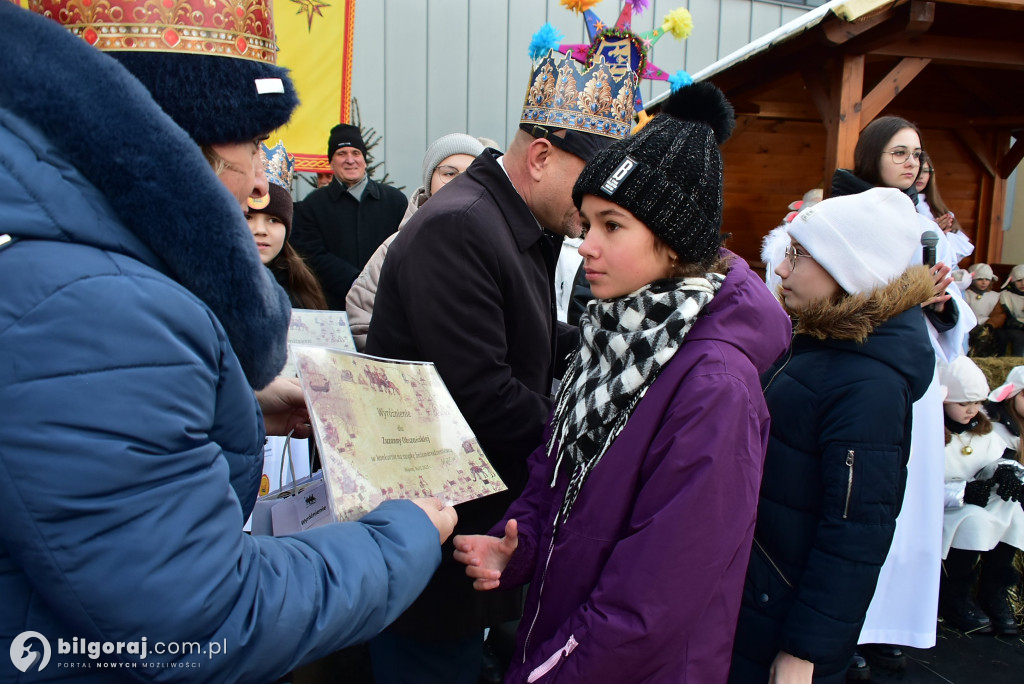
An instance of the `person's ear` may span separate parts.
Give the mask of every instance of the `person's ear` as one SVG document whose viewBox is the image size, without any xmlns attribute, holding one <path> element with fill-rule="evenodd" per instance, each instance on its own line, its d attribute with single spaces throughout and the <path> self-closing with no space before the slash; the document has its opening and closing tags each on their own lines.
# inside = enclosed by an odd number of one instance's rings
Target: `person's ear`
<svg viewBox="0 0 1024 684">
<path fill-rule="evenodd" d="M 535 182 L 540 182 L 551 163 L 554 152 L 553 146 L 550 141 L 543 138 L 535 138 L 530 144 L 528 148 L 527 161 L 531 179 Z"/>
</svg>

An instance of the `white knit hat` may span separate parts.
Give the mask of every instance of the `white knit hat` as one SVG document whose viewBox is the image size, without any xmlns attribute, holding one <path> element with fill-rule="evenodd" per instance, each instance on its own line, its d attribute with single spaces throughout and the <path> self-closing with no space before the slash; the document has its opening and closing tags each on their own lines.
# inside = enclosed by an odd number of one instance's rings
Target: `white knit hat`
<svg viewBox="0 0 1024 684">
<path fill-rule="evenodd" d="M 839 284 L 848 293 L 867 293 L 899 277 L 908 267 L 921 247 L 922 227 L 912 200 L 901 191 L 893 188 L 873 188 L 862 193 L 827 199 L 799 213 L 787 229 L 791 238 L 801 244 L 807 251 Z"/>
<path fill-rule="evenodd" d="M 990 393 L 988 397 L 989 401 L 996 402 L 1003 402 L 1015 396 L 1024 389 L 1024 366 L 1016 366 L 1008 374 L 1005 382 Z"/>
<path fill-rule="evenodd" d="M 961 355 L 945 366 L 940 366 L 938 374 L 940 383 L 946 390 L 945 402 L 950 403 L 972 402 L 985 400 L 989 394 L 989 386 L 983 371 L 967 356 Z"/>
<path fill-rule="evenodd" d="M 456 154 L 465 154 L 476 158 L 485 149 L 483 145 L 478 139 L 463 133 L 454 133 L 443 136 L 432 143 L 426 150 L 422 165 L 423 187 L 428 198 L 430 196 L 431 176 L 438 165 L 449 156 Z"/>
<path fill-rule="evenodd" d="M 973 275 L 973 280 L 986 279 L 990 280 L 994 279 L 994 272 L 990 265 L 981 262 L 970 265 L 967 270 Z"/>
</svg>

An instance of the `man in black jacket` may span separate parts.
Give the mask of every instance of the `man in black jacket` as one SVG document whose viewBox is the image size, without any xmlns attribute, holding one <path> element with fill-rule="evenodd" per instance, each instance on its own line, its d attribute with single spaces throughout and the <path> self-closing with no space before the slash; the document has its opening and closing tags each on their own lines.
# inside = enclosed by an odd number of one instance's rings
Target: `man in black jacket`
<svg viewBox="0 0 1024 684">
<path fill-rule="evenodd" d="M 557 336 L 553 279 L 561 238 L 580 235 L 580 221 L 570 190 L 588 159 L 628 131 L 630 108 L 617 114 L 608 109 L 576 118 L 557 116 L 556 107 L 576 108 L 577 98 L 545 99 L 539 90 L 556 70 L 570 80 L 574 74 L 579 91 L 594 81 L 614 84 L 619 101 L 632 103 L 633 77 L 611 78 L 603 61 L 584 73 L 553 55 L 540 61 L 518 131 L 504 156 L 489 148 L 462 174 L 424 204 L 393 241 L 382 268 L 366 348 L 373 356 L 432 361 L 509 491 L 459 506 L 460 534 L 486 533 L 526 484 L 526 458 L 541 443 L 551 407 L 549 395 L 556 369 L 579 341 L 574 327 Z M 452 560 L 450 544 L 429 587 L 392 628 L 370 643 L 377 684 L 408 681 L 476 684 L 480 667 L 483 628 L 518 617 L 521 603 L 518 591 L 475 593 L 462 565 Z"/>
<path fill-rule="evenodd" d="M 316 190 L 296 206 L 291 241 L 310 266 L 322 285 L 331 309 L 344 310 L 346 295 L 352 283 L 380 244 L 397 229 L 407 207 L 406 197 L 396 188 L 371 180 L 366 172 L 366 147 L 358 127 L 343 123 L 331 129 L 327 152 L 334 178 L 329 184 Z"/>
</svg>

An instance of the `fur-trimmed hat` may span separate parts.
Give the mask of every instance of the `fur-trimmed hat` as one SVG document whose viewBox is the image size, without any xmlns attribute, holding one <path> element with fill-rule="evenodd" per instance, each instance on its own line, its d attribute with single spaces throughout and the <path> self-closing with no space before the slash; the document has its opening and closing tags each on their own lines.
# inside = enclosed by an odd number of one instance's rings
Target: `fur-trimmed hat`
<svg viewBox="0 0 1024 684">
<path fill-rule="evenodd" d="M 652 119 L 637 135 L 616 142 L 599 154 L 584 168 L 573 189 L 573 202 L 580 208 L 584 194 L 589 194 L 611 201 L 627 209 L 673 249 L 682 263 L 708 263 L 716 257 L 721 242 L 722 198 L 722 160 L 719 147 L 731 134 L 734 124 L 733 109 L 720 90 L 708 81 L 685 86 L 669 97 L 661 114 Z"/>
<path fill-rule="evenodd" d="M 223 16 L 199 0 L 181 0 L 172 14 L 154 4 L 133 3 L 132 9 L 123 8 L 124 1 L 112 3 L 118 11 L 90 12 L 77 0 L 35 0 L 29 9 L 58 21 L 76 35 L 120 61 L 144 85 L 161 108 L 200 145 L 244 142 L 263 136 L 287 122 L 299 101 L 286 69 L 276 66 L 276 46 L 271 5 L 265 0 L 243 0 L 243 20 L 226 22 Z"/>
<path fill-rule="evenodd" d="M 430 194 L 431 179 L 434 171 L 441 162 L 448 157 L 457 154 L 463 154 L 476 157 L 483 152 L 484 146 L 478 139 L 463 133 L 454 133 L 437 138 L 426 150 L 422 163 L 423 187 L 428 198 Z"/>
<path fill-rule="evenodd" d="M 362 137 L 360 129 L 356 126 L 348 123 L 340 123 L 332 128 L 329 136 L 327 156 L 329 161 L 338 149 L 345 147 L 353 147 L 361 151 L 364 159 L 367 157 L 367 147 Z"/>
<path fill-rule="evenodd" d="M 989 386 L 983 371 L 967 356 L 961 355 L 945 366 L 940 366 L 938 373 L 940 384 L 946 389 L 945 403 L 977 402 L 985 400 L 989 394 Z"/>
<path fill-rule="evenodd" d="M 869 293 L 897 278 L 908 268 L 921 244 L 921 224 L 912 200 L 899 189 L 878 187 L 856 194 L 829 198 L 799 213 L 788 227 L 789 236 L 801 245 L 837 282 L 848 294 Z"/>
</svg>

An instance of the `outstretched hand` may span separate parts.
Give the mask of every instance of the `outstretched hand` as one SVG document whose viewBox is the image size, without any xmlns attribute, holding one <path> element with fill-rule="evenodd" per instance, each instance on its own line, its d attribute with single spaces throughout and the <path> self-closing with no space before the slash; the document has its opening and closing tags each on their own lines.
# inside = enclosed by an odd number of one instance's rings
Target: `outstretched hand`
<svg viewBox="0 0 1024 684">
<path fill-rule="evenodd" d="M 518 546 L 518 532 L 516 520 L 512 519 L 506 523 L 504 537 L 498 538 L 487 535 L 457 535 L 454 539 L 455 550 L 454 559 L 466 565 L 466 575 L 474 579 L 473 587 L 479 591 L 493 590 L 499 586 L 501 575 Z"/>
<path fill-rule="evenodd" d="M 940 262 L 930 268 L 929 273 L 932 276 L 934 285 L 932 297 L 921 304 L 922 307 L 932 306 L 937 311 L 942 311 L 945 303 L 950 299 L 951 295 L 945 293 L 947 287 L 954 281 L 950 274 L 952 268 Z"/>
</svg>

